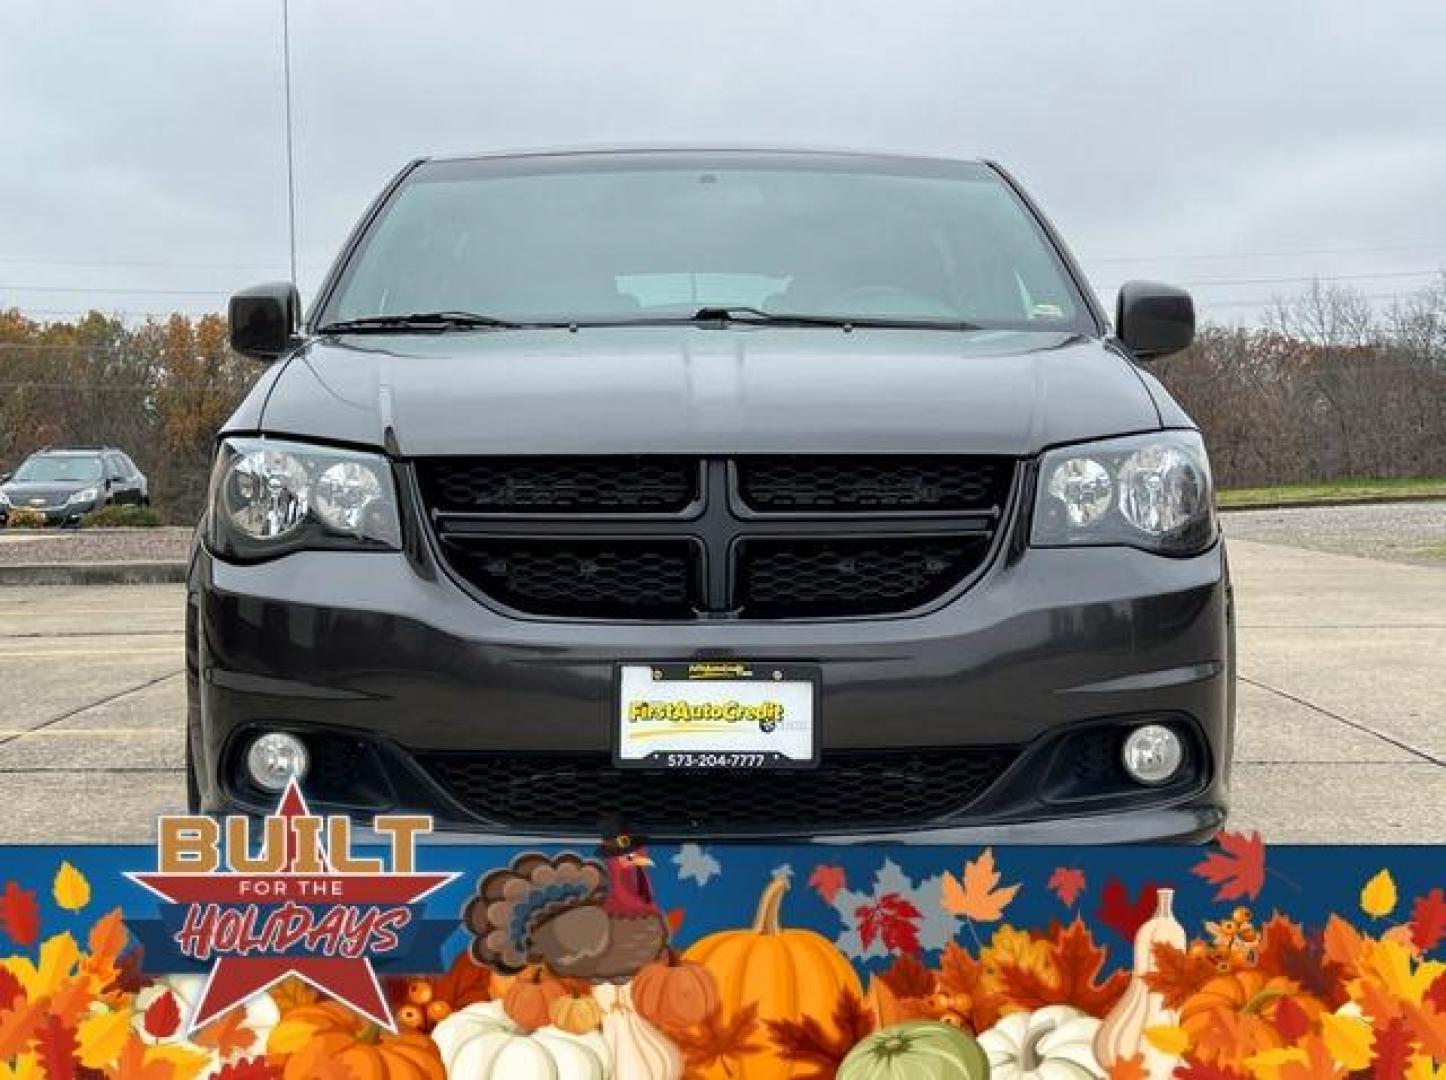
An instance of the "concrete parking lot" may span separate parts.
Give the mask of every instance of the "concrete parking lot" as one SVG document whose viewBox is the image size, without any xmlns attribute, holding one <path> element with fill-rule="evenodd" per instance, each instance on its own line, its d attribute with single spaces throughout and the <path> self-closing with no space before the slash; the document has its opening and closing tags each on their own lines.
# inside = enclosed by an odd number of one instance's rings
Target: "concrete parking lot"
<svg viewBox="0 0 1446 1080">
<path fill-rule="evenodd" d="M 1444 842 L 1446 835 L 1446 564 L 1391 562 L 1245 539 L 1250 532 L 1239 518 L 1231 550 L 1239 593 L 1241 670 L 1240 727 L 1234 772 L 1235 828 L 1257 828 L 1273 842 Z M 168 585 L 73 588 L 0 587 L 0 819 L 0 842 L 139 841 L 151 837 L 155 815 L 182 807 L 183 588 Z"/>
</svg>

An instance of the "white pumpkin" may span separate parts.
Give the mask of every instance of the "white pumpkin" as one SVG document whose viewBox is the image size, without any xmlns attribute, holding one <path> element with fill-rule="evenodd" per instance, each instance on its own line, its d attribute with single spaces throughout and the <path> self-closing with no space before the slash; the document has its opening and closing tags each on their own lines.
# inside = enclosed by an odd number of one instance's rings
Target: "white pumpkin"
<svg viewBox="0 0 1446 1080">
<path fill-rule="evenodd" d="M 1093 1046 L 1101 1021 L 1069 1006 L 1056 1005 L 1029 1012 L 1014 1013 L 1005 1017 L 977 1039 L 989 1059 L 991 1080 L 1102 1080 L 1107 1074 L 1095 1057 Z"/>
<path fill-rule="evenodd" d="M 448 1077 L 470 1080 L 609 1080 L 613 1075 L 609 1048 L 599 1033 L 576 1035 L 548 1025 L 528 1034 L 509 1018 L 501 1002 L 493 1001 L 467 1006 L 438 1023 L 431 1035 L 439 1049 Z"/>
<path fill-rule="evenodd" d="M 608 1044 L 619 1080 L 680 1080 L 685 1070 L 682 1054 L 674 1044 L 648 1021 L 638 1014 L 633 1004 L 630 985 L 603 984 L 594 988 L 594 996 L 603 1010 L 602 1035 Z"/>
<path fill-rule="evenodd" d="M 245 1003 L 246 1027 L 256 1036 L 250 1048 L 237 1052 L 224 1059 L 212 1051 L 197 1045 L 188 1038 L 187 1029 L 200 1004 L 207 982 L 205 977 L 197 975 L 175 975 L 161 978 L 137 993 L 131 1025 L 141 1041 L 149 1045 L 174 1045 L 211 1056 L 211 1062 L 199 1075 L 198 1080 L 207 1080 L 227 1064 L 262 1052 L 272 1029 L 276 1026 L 280 1018 L 279 1007 L 268 993 L 256 994 Z M 174 998 L 179 1014 L 179 1021 L 174 1031 L 157 1035 L 146 1029 L 145 1020 L 147 1010 L 168 993 Z"/>
</svg>

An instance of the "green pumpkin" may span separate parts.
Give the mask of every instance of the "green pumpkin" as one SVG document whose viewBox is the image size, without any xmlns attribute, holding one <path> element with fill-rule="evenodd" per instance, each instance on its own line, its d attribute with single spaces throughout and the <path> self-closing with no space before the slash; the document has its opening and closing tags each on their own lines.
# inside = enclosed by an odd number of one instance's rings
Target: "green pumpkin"
<svg viewBox="0 0 1446 1080">
<path fill-rule="evenodd" d="M 868 1036 L 852 1049 L 837 1072 L 837 1080 L 895 1080 L 906 1077 L 910 1080 L 988 1080 L 990 1069 L 987 1057 L 973 1037 L 957 1028 L 942 1023 L 927 1021 L 910 1021 L 887 1027 Z"/>
</svg>

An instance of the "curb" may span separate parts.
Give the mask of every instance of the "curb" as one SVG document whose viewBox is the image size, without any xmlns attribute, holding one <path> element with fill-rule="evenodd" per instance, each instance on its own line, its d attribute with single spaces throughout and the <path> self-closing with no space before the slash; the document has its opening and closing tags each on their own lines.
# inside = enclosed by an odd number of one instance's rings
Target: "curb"
<svg viewBox="0 0 1446 1080">
<path fill-rule="evenodd" d="M 172 584 L 185 582 L 188 565 L 185 561 L 124 561 L 120 562 L 91 562 L 36 564 L 0 564 L 0 586 L 62 586 Z"/>
<path fill-rule="evenodd" d="M 1367 505 L 1417 503 L 1446 501 L 1446 494 L 1419 494 L 1415 495 L 1387 495 L 1334 499 L 1311 499 L 1266 501 L 1216 507 L 1220 513 L 1229 513 L 1249 511 L 1334 508 Z"/>
</svg>

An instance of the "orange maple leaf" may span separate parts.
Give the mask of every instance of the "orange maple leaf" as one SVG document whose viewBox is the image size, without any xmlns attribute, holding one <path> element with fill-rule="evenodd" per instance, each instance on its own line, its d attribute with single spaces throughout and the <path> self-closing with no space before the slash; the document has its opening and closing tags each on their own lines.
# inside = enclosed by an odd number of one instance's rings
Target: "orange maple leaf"
<svg viewBox="0 0 1446 1080">
<path fill-rule="evenodd" d="M 1127 1058 L 1121 1058 L 1115 1061 L 1108 1069 L 1108 1080 L 1147 1080 L 1143 1053 Z"/>
<path fill-rule="evenodd" d="M 1222 851 L 1212 853 L 1192 868 L 1191 872 L 1212 884 L 1220 886 L 1215 895 L 1215 900 L 1224 901 L 1248 897 L 1255 900 L 1263 888 L 1265 872 L 1265 846 L 1259 832 L 1245 833 L 1220 832 L 1216 839 Z"/>
<path fill-rule="evenodd" d="M 962 882 L 947 871 L 943 876 L 941 886 L 941 906 L 949 913 L 981 922 L 994 922 L 1002 918 L 1004 910 L 1014 898 L 1020 888 L 1019 884 L 998 888 L 1002 875 L 996 870 L 992 848 L 986 848 L 978 859 L 966 862 Z"/>
<path fill-rule="evenodd" d="M 1086 888 L 1086 878 L 1083 871 L 1076 868 L 1059 867 L 1054 869 L 1047 883 L 1047 887 L 1054 892 L 1065 906 L 1072 907 Z"/>
<path fill-rule="evenodd" d="M 1406 1002 L 1403 1006 L 1413 1032 L 1423 1051 L 1437 1061 L 1446 1061 L 1446 1013 L 1439 1011 L 1431 1004 L 1416 1005 Z"/>
</svg>

